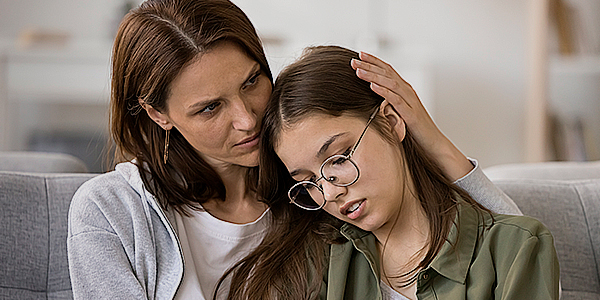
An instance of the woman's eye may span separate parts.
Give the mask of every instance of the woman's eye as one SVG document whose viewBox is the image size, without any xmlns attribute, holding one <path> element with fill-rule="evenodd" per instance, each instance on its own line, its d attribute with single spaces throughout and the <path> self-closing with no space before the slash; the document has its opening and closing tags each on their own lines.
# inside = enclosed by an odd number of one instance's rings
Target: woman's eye
<svg viewBox="0 0 600 300">
<path fill-rule="evenodd" d="M 211 113 L 221 104 L 218 102 L 214 102 L 202 109 L 199 113 Z"/>
<path fill-rule="evenodd" d="M 250 78 L 248 79 L 244 85 L 244 88 L 255 85 L 257 82 L 261 73 L 261 71 L 259 71 Z"/>
</svg>

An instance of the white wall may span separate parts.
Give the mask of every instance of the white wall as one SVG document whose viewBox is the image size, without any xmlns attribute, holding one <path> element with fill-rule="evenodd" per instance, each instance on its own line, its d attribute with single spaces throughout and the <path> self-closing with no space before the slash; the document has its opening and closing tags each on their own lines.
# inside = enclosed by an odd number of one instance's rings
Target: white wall
<svg viewBox="0 0 600 300">
<path fill-rule="evenodd" d="M 418 66 L 427 69 L 432 84 L 427 91 L 421 91 L 415 86 L 419 94 L 427 93 L 432 102 L 434 116 L 439 126 L 466 154 L 478 158 L 483 166 L 521 161 L 523 154 L 523 115 L 525 96 L 525 68 L 527 16 L 527 2 L 520 0 L 486 1 L 476 0 L 455 0 L 451 1 L 433 0 L 380 0 L 366 1 L 362 0 L 302 1 L 234 0 L 251 18 L 260 32 L 265 35 L 287 36 L 288 42 L 296 47 L 303 44 L 335 43 L 351 47 L 359 46 L 366 32 L 377 33 L 390 39 L 393 45 L 391 51 L 381 51 L 383 58 L 393 63 L 400 73 L 404 74 L 403 67 L 418 59 Z"/>
<path fill-rule="evenodd" d="M 278 45 L 266 45 L 275 74 L 307 44 L 339 44 L 357 49 L 374 51 L 397 67 L 398 71 L 411 81 L 432 112 L 439 126 L 466 154 L 478 158 L 483 166 L 523 161 L 523 138 L 526 78 L 526 34 L 528 18 L 527 1 L 518 0 L 243 0 L 232 0 L 248 14 L 262 36 L 269 38 L 281 38 L 283 42 Z M 24 28 L 45 28 L 70 32 L 76 40 L 111 41 L 124 0 L 79 1 L 75 0 L 0 0 L 0 41 L 13 41 Z M 377 36 L 387 38 L 388 47 L 376 46 Z M 600 14 L 600 6 L 591 6 L 595 9 Z M 598 48 L 596 39 L 592 48 Z"/>
</svg>

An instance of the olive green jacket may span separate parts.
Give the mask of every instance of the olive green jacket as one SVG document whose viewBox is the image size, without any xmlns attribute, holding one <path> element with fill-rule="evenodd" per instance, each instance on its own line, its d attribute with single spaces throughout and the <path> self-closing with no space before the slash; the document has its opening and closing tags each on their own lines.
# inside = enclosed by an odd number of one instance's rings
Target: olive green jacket
<svg viewBox="0 0 600 300">
<path fill-rule="evenodd" d="M 417 299 L 442 299 L 446 300 L 459 299 L 509 299 L 513 300 L 558 299 L 559 266 L 551 233 L 537 220 L 527 217 L 480 213 L 468 204 L 460 204 L 456 218 L 447 240 L 429 266 L 419 272 L 417 283 Z M 340 231 L 349 241 L 343 244 L 331 245 L 328 275 L 325 279 L 325 287 L 321 294 L 322 299 L 381 299 L 379 271 L 380 269 L 375 236 L 346 223 Z"/>
</svg>

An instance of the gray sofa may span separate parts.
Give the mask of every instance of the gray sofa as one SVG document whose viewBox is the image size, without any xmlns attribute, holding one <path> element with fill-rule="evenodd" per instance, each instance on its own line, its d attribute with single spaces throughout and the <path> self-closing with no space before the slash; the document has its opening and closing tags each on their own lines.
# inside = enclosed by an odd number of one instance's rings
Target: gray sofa
<svg viewBox="0 0 600 300">
<path fill-rule="evenodd" d="M 96 175 L 92 174 L 53 174 L 0 172 L 0 219 L 2 228 L 0 232 L 0 299 L 71 299 L 71 295 L 66 252 L 67 212 L 72 195 L 81 183 Z M 553 233 L 560 264 L 564 300 L 580 299 L 600 300 L 600 181 L 594 172 L 589 173 L 594 179 L 560 180 L 536 179 L 535 174 L 525 175 L 513 167 L 495 173 L 486 171 L 505 192 L 512 197 L 524 213 L 539 218 Z M 544 175 L 557 167 L 543 164 L 534 167 L 541 168 Z"/>
<path fill-rule="evenodd" d="M 506 193 L 513 199 L 525 215 L 532 216 L 543 222 L 553 234 L 561 271 L 562 299 L 600 300 L 600 161 L 593 162 L 553 162 L 522 164 L 511 164 L 495 166 L 485 169 L 485 173 Z"/>
<path fill-rule="evenodd" d="M 81 184 L 96 175 L 92 174 L 23 173 L 0 171 L 0 239 L 0 299 L 72 299 L 66 252 L 67 217 L 70 201 L 75 191 Z"/>
<path fill-rule="evenodd" d="M 82 160 L 72 155 L 61 153 L 38 152 L 30 151 L 0 151 L 0 171 L 30 172 L 51 173 L 84 173 L 88 172 L 88 168 Z"/>
</svg>

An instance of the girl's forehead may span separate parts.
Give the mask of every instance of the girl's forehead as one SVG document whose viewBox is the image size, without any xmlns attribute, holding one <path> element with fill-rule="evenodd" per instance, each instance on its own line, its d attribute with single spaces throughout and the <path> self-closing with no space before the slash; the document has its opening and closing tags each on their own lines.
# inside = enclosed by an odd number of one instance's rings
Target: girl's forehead
<svg viewBox="0 0 600 300">
<path fill-rule="evenodd" d="M 308 160 L 317 160 L 316 156 L 327 142 L 332 143 L 336 141 L 347 139 L 350 133 L 361 129 L 363 125 L 357 118 L 345 116 L 334 116 L 320 114 L 307 117 L 283 129 L 278 140 L 275 150 L 284 163 Z"/>
</svg>

